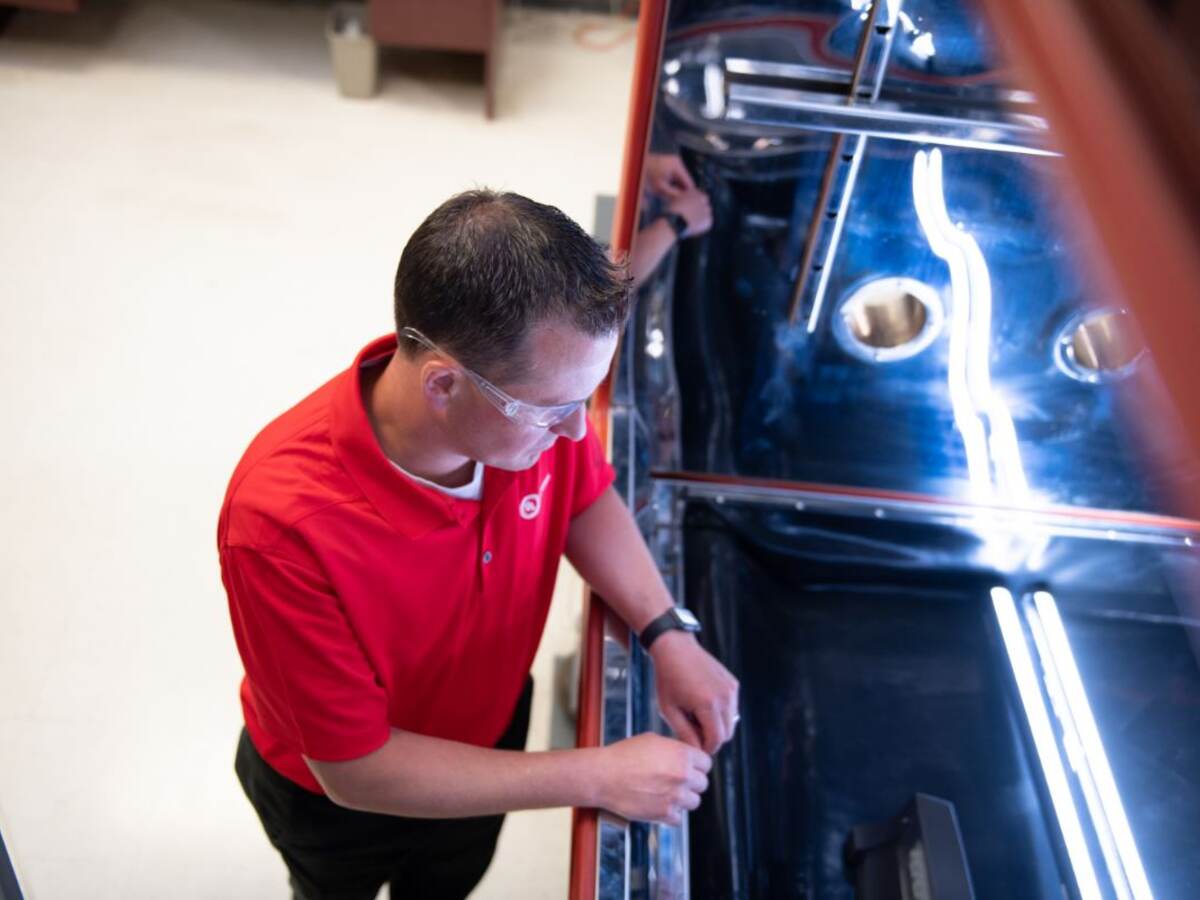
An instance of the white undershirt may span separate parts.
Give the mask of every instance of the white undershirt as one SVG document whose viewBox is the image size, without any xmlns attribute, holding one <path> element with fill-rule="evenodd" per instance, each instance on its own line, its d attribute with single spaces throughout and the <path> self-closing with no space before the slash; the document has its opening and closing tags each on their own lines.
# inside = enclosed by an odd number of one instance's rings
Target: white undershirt
<svg viewBox="0 0 1200 900">
<path fill-rule="evenodd" d="M 420 477 L 407 471 L 393 461 L 392 465 L 401 473 L 419 484 L 431 488 L 455 498 L 464 500 L 475 501 L 481 500 L 483 484 L 483 466 L 476 460 L 471 481 L 463 486 L 455 487 L 448 487 Z"/>
</svg>

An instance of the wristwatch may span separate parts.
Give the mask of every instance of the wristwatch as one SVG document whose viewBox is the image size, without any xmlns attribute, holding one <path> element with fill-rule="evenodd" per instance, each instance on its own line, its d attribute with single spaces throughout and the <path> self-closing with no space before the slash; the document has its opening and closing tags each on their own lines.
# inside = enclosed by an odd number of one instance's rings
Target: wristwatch
<svg viewBox="0 0 1200 900">
<path fill-rule="evenodd" d="M 663 217 L 668 223 L 678 238 L 682 239 L 688 228 L 688 223 L 686 219 L 682 214 L 676 213 L 665 213 Z"/>
<path fill-rule="evenodd" d="M 639 636 L 639 640 L 645 650 L 649 650 L 653 642 L 665 632 L 673 630 L 681 630 L 690 633 L 697 633 L 701 631 L 701 626 L 699 621 L 691 611 L 683 607 L 674 607 L 650 622 L 642 631 Z"/>
</svg>

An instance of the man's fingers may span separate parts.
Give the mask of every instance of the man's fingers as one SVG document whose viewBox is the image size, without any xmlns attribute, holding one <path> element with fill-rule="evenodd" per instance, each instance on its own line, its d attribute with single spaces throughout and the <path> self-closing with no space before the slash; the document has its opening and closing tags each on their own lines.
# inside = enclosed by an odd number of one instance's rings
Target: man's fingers
<svg viewBox="0 0 1200 900">
<path fill-rule="evenodd" d="M 739 700 L 737 691 L 735 688 L 732 698 L 726 705 L 725 709 L 727 725 L 727 734 L 731 739 L 741 718 L 739 710 Z"/>
<path fill-rule="evenodd" d="M 686 188 L 668 177 L 663 179 L 656 184 L 656 192 L 665 199 L 672 200 L 677 198 L 685 192 Z"/>
<path fill-rule="evenodd" d="M 693 749 L 690 758 L 691 765 L 700 772 L 706 774 L 710 772 L 713 764 L 711 756 L 701 750 Z"/>
<path fill-rule="evenodd" d="M 700 794 L 689 790 L 682 793 L 681 804 L 682 808 L 689 810 L 694 810 L 698 808 L 700 804 Z"/>
<path fill-rule="evenodd" d="M 699 722 L 703 738 L 702 747 L 709 754 L 715 753 L 727 737 L 724 721 L 715 708 L 699 708 L 695 714 Z"/>
<path fill-rule="evenodd" d="M 695 184 L 690 173 L 682 161 L 676 158 L 676 163 L 672 168 L 672 180 L 677 182 L 685 189 L 695 189 Z"/>
<path fill-rule="evenodd" d="M 709 785 L 709 779 L 704 773 L 697 771 L 693 771 L 689 776 L 686 782 L 689 788 L 697 793 L 701 794 L 705 792 Z"/>
<path fill-rule="evenodd" d="M 703 746 L 701 735 L 684 713 L 679 708 L 671 708 L 663 711 L 663 716 L 671 727 L 679 739 L 686 743 L 698 748 Z"/>
</svg>

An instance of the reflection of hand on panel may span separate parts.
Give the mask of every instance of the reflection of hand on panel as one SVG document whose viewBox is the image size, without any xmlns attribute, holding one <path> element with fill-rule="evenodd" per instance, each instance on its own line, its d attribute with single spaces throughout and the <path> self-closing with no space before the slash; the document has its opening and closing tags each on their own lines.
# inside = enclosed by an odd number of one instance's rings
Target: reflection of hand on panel
<svg viewBox="0 0 1200 900">
<path fill-rule="evenodd" d="M 658 197 L 672 199 L 684 192 L 697 189 L 694 181 L 680 157 L 673 153 L 652 153 L 647 153 L 644 170 L 643 183 L 646 190 Z"/>
<path fill-rule="evenodd" d="M 697 189 L 693 189 L 679 193 L 668 205 L 667 214 L 681 215 L 686 221 L 687 227 L 681 237 L 689 238 L 701 235 L 709 231 L 713 223 L 713 219 L 710 199 L 706 193 Z"/>
<path fill-rule="evenodd" d="M 713 223 L 711 204 L 707 194 L 697 189 L 693 188 L 678 193 L 666 206 L 663 214 L 640 229 L 635 238 L 629 258 L 629 268 L 635 290 L 658 268 L 664 258 L 677 241 L 701 235 L 710 230 Z"/>
</svg>

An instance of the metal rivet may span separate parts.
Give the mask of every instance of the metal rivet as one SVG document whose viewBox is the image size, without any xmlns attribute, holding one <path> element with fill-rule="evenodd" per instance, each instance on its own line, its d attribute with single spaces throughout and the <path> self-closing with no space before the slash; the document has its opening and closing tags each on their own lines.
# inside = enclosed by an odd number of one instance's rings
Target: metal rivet
<svg viewBox="0 0 1200 900">
<path fill-rule="evenodd" d="M 878 508 L 874 510 L 874 516 L 879 519 L 885 518 L 885 510 L 881 509 L 882 508 Z"/>
<path fill-rule="evenodd" d="M 802 501 L 797 501 L 794 505 L 796 510 L 801 511 L 805 510 L 805 503 Z"/>
<path fill-rule="evenodd" d="M 485 551 L 482 558 L 483 563 L 486 564 L 490 563 L 492 561 L 493 555 L 491 551 Z"/>
</svg>

